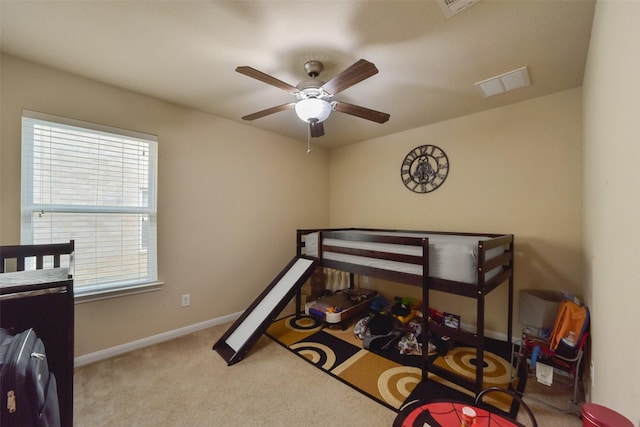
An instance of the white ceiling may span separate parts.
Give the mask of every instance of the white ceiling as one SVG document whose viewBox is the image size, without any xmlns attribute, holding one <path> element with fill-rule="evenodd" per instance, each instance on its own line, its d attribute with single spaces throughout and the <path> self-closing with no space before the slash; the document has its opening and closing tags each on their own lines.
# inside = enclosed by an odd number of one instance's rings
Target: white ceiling
<svg viewBox="0 0 640 427">
<path fill-rule="evenodd" d="M 0 0 L 0 39 L 3 52 L 83 76 L 230 119 L 306 142 L 307 126 L 289 110 L 248 122 L 242 116 L 296 99 L 289 93 L 235 72 L 236 66 L 248 65 L 293 85 L 307 78 L 303 66 L 307 60 L 320 60 L 326 65 L 320 79 L 326 81 L 361 58 L 374 63 L 380 72 L 337 95 L 336 99 L 391 114 L 390 121 L 380 124 L 334 111 L 324 124 L 325 135 L 313 141 L 327 147 L 349 144 L 576 87 L 582 86 L 594 9 L 594 0 L 484 0 L 448 19 L 435 1 L 352 1 L 263 1 L 18 1 Z M 474 83 L 527 65 L 532 81 L 532 86 L 484 99 Z"/>
</svg>

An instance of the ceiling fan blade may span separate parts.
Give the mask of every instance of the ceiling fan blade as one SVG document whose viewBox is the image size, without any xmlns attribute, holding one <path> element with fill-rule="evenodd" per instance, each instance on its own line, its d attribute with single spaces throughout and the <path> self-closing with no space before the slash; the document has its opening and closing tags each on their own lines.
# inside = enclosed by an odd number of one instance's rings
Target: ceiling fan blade
<svg viewBox="0 0 640 427">
<path fill-rule="evenodd" d="M 311 137 L 320 137 L 324 135 L 324 131 L 323 122 L 318 122 L 310 121 L 309 124 L 310 133 Z"/>
<path fill-rule="evenodd" d="M 368 78 L 378 73 L 378 70 L 372 62 L 361 59 L 340 73 L 324 84 L 322 88 L 327 92 L 334 95 Z"/>
<path fill-rule="evenodd" d="M 243 74 L 286 91 L 295 94 L 299 92 L 298 88 L 260 71 L 248 66 L 240 66 L 236 68 L 236 72 Z"/>
<path fill-rule="evenodd" d="M 296 103 L 288 103 L 266 109 L 249 115 L 243 116 L 242 119 L 249 121 L 253 120 L 272 114 L 282 111 L 286 110 L 293 109 Z"/>
<path fill-rule="evenodd" d="M 383 123 L 389 120 L 390 116 L 389 114 L 359 106 L 343 102 L 335 101 L 333 109 L 340 112 L 376 122 L 379 123 Z"/>
</svg>

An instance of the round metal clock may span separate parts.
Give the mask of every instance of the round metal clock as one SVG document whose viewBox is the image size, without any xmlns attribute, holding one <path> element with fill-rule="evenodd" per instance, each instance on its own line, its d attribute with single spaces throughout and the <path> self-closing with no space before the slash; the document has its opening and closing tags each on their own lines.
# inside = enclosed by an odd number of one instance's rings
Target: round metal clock
<svg viewBox="0 0 640 427">
<path fill-rule="evenodd" d="M 438 147 L 433 145 L 422 145 L 411 150 L 404 159 L 401 166 L 401 177 L 404 184 L 409 190 L 418 193 L 427 193 L 435 190 L 441 186 L 447 177 L 449 170 L 449 164 L 448 159 L 444 151 Z"/>
</svg>

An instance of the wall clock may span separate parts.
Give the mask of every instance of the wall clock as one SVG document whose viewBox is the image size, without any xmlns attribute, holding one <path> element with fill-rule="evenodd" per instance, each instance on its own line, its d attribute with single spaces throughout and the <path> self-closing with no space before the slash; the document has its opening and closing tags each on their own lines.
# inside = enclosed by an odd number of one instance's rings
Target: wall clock
<svg viewBox="0 0 640 427">
<path fill-rule="evenodd" d="M 417 193 L 427 193 L 435 190 L 443 184 L 449 172 L 449 164 L 448 159 L 444 151 L 438 147 L 433 145 L 422 145 L 411 150 L 404 159 L 401 166 L 401 178 L 405 186 L 410 190 Z"/>
</svg>

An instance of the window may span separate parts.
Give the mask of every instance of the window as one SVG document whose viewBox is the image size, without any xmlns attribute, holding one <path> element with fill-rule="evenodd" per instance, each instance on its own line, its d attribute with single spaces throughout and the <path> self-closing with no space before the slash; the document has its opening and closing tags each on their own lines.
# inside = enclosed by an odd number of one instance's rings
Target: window
<svg viewBox="0 0 640 427">
<path fill-rule="evenodd" d="M 23 114 L 22 143 L 22 204 L 21 237 L 22 244 L 39 244 L 75 241 L 74 282 L 76 297 L 94 298 L 107 295 L 137 292 L 157 288 L 156 223 L 156 191 L 157 139 L 153 136 L 24 110 Z"/>
</svg>

